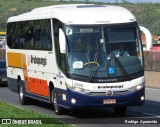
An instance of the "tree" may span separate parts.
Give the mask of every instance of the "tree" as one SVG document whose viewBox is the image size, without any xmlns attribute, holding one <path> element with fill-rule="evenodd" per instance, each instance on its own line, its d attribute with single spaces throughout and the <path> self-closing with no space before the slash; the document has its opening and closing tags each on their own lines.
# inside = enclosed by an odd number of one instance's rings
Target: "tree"
<svg viewBox="0 0 160 127">
<path fill-rule="evenodd" d="M 122 3 L 128 3 L 127 0 L 122 0 Z"/>
<path fill-rule="evenodd" d="M 86 4 L 89 3 L 89 0 L 85 0 Z"/>
</svg>

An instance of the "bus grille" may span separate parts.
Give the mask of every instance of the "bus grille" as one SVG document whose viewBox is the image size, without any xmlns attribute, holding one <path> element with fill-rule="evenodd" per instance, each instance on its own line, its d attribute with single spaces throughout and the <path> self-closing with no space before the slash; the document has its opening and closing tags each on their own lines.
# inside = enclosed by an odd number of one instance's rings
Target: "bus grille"
<svg viewBox="0 0 160 127">
<path fill-rule="evenodd" d="M 132 90 L 125 90 L 121 91 L 113 91 L 112 97 L 113 96 L 126 95 L 132 93 L 134 91 Z M 87 95 L 92 96 L 109 96 L 105 93 L 107 92 L 90 92 L 88 93 L 87 94 Z"/>
</svg>

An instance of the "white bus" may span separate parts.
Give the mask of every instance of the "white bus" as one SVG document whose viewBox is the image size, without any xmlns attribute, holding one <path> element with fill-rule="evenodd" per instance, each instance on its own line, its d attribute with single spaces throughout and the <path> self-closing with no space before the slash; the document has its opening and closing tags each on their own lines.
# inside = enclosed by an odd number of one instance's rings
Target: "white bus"
<svg viewBox="0 0 160 127">
<path fill-rule="evenodd" d="M 89 5 L 82 4 L 78 5 L 61 5 L 36 8 L 30 12 L 9 18 L 7 24 L 7 47 L 6 45 L 8 86 L 12 91 L 18 91 L 21 104 L 27 104 L 29 98 L 32 98 L 52 104 L 56 114 L 62 114 L 64 109 L 88 108 L 101 107 L 110 107 L 114 108 L 115 112 L 119 114 L 124 114 L 126 111 L 128 106 L 141 106 L 144 104 L 145 96 L 144 63 L 140 29 L 146 34 L 147 44 L 147 50 L 150 50 L 152 41 L 150 32 L 145 27 L 139 27 L 135 18 L 129 11 L 122 7 L 107 5 Z M 127 55 L 117 55 L 118 47 L 123 47 L 124 52 L 127 52 Z"/>
</svg>

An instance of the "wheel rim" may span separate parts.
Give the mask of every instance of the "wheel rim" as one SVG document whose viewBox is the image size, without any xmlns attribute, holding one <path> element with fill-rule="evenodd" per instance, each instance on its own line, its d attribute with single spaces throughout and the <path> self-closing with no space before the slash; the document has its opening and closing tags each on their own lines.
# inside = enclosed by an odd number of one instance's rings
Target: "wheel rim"
<svg viewBox="0 0 160 127">
<path fill-rule="evenodd" d="M 19 93 L 21 101 L 23 98 L 23 90 L 21 85 L 20 84 L 20 89 Z"/>
<path fill-rule="evenodd" d="M 56 112 L 58 112 L 58 107 L 57 102 L 56 93 L 54 92 L 53 102 L 54 106 L 55 113 Z"/>
</svg>

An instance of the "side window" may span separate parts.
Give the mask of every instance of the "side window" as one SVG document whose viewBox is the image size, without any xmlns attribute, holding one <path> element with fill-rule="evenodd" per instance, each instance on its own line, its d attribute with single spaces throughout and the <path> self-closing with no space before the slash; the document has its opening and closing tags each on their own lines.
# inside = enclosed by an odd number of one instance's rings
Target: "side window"
<svg viewBox="0 0 160 127">
<path fill-rule="evenodd" d="M 12 39 L 13 41 L 14 33 L 14 25 L 17 23 L 8 23 L 7 26 L 7 45 L 11 48 L 15 47 L 14 46 L 13 43 Z"/>
<path fill-rule="evenodd" d="M 25 42 L 26 40 L 26 45 L 25 45 L 27 49 L 33 49 L 33 41 L 34 27 L 34 21 L 28 21 L 27 20 L 25 29 L 26 33 L 26 37 Z"/>
<path fill-rule="evenodd" d="M 52 46 L 51 31 L 51 20 L 49 19 L 46 19 L 42 20 L 34 20 L 11 23 L 8 23 L 7 26 L 7 43 L 10 48 L 19 49 L 23 49 L 40 50 L 52 50 Z"/>
<path fill-rule="evenodd" d="M 65 67 L 67 67 L 66 64 L 66 59 L 65 54 L 61 54 L 60 52 L 59 39 L 59 28 L 62 28 L 62 24 L 59 20 L 55 19 L 53 19 L 53 25 L 54 29 L 53 27 L 54 35 L 54 40 L 56 56 L 57 62 L 59 66 L 59 67 L 62 71 L 62 72 L 66 73 L 67 68 Z"/>
<path fill-rule="evenodd" d="M 50 28 L 51 24 L 50 19 L 46 19 L 48 20 L 41 20 L 41 28 L 42 42 L 42 47 L 41 48 L 45 50 L 51 50 L 52 48 L 51 33 L 51 26 Z"/>
<path fill-rule="evenodd" d="M 18 22 L 16 23 L 8 23 L 7 26 L 7 45 L 11 48 L 18 48 Z"/>
<path fill-rule="evenodd" d="M 40 49 L 41 47 L 41 41 L 42 43 L 41 38 L 41 24 L 40 20 L 35 20 L 34 23 L 34 44 L 33 45 L 34 49 Z"/>
<path fill-rule="evenodd" d="M 18 44 L 19 48 L 25 48 L 25 47 L 26 43 L 25 45 L 26 33 L 25 29 L 26 23 L 27 22 L 19 22 L 18 33 L 18 39 L 19 43 Z"/>
<path fill-rule="evenodd" d="M 31 29 L 31 21 L 27 22 L 29 21 L 25 21 L 21 22 L 9 23 L 7 25 L 7 43 L 10 48 L 17 49 L 29 49 L 27 48 L 31 49 L 30 44 L 31 46 L 31 38 L 33 38 L 33 31 Z"/>
</svg>

